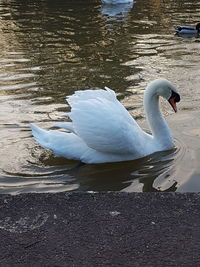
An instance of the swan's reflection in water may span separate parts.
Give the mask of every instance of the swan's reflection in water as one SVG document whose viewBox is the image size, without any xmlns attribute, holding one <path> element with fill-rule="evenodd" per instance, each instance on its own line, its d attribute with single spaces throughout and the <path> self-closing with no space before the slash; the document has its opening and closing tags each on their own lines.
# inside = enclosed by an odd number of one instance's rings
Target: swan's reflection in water
<svg viewBox="0 0 200 267">
<path fill-rule="evenodd" d="M 170 174 L 173 170 L 173 162 L 176 151 L 175 149 L 168 151 L 155 153 L 147 157 L 137 160 L 124 162 L 93 165 L 85 165 L 75 168 L 71 170 L 71 175 L 75 177 L 78 181 L 80 185 L 79 188 L 80 191 L 114 191 L 137 192 L 144 192 L 167 191 L 176 191 L 176 186 L 177 182 L 172 179 Z M 156 182 L 156 186 L 154 185 Z"/>
<path fill-rule="evenodd" d="M 104 15 L 108 15 L 107 20 L 118 20 L 120 18 L 125 18 L 130 10 L 132 9 L 134 3 L 133 2 L 131 3 L 125 3 L 111 4 L 107 4 L 105 3 L 102 5 L 101 12 Z"/>
</svg>

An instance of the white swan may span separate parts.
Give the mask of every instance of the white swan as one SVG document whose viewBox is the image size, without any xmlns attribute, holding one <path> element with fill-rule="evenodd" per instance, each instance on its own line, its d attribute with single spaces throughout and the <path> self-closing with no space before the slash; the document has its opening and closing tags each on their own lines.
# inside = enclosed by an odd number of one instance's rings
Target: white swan
<svg viewBox="0 0 200 267">
<path fill-rule="evenodd" d="M 173 139 L 170 131 L 159 109 L 159 95 L 168 100 L 176 113 L 176 102 L 180 102 L 180 97 L 175 88 L 170 82 L 165 79 L 156 79 L 147 86 L 144 95 L 144 107 L 148 123 L 152 132 L 152 135 L 145 133 L 124 107 L 117 99 L 114 91 L 108 88 L 97 90 L 76 91 L 73 95 L 68 97 L 67 100 L 72 109 L 69 115 L 72 122 L 60 123 L 55 123 L 54 126 L 66 129 L 71 133 L 67 133 L 56 130 L 44 130 L 31 123 L 32 132 L 37 142 L 42 146 L 53 151 L 55 155 L 78 160 L 87 163 L 95 163 L 114 162 L 131 160 L 143 157 L 154 152 L 166 150 L 173 148 Z"/>
</svg>

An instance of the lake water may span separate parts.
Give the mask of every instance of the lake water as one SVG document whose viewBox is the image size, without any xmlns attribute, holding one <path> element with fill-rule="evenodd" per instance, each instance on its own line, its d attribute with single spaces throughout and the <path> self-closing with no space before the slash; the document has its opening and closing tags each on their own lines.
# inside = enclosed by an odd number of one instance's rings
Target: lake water
<svg viewBox="0 0 200 267">
<path fill-rule="evenodd" d="M 28 1 L 16 0 L 1 0 L 0 5 L 0 135 L 0 193 L 8 193 L 13 194 L 29 192 L 56 192 L 77 190 L 84 191 L 102 191 L 115 190 L 133 192 L 160 191 L 200 191 L 200 66 L 200 38 L 183 38 L 174 36 L 174 25 L 194 25 L 199 21 L 200 7 L 200 1 L 194 0 L 136 0 L 133 5 L 103 6 L 99 0 Z M 55 158 L 52 154 L 35 143 L 31 134 L 29 123 L 33 122 L 44 128 L 48 129 L 52 128 L 52 122 L 65 120 L 63 115 L 70 110 L 65 101 L 65 97 L 77 90 L 82 90 L 107 86 L 115 90 L 119 99 L 137 121 L 145 126 L 142 100 L 144 89 L 149 82 L 157 77 L 165 77 L 178 87 L 182 101 L 178 105 L 178 113 L 174 114 L 167 103 L 161 102 L 162 110 L 174 134 L 176 147 L 173 151 L 158 153 L 139 160 L 121 163 L 77 166 L 78 162 L 60 158 Z"/>
</svg>

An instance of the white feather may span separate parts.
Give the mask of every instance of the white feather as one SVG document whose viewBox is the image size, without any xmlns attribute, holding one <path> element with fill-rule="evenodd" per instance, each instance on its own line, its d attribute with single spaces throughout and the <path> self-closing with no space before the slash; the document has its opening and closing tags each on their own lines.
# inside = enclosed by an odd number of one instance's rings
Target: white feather
<svg viewBox="0 0 200 267">
<path fill-rule="evenodd" d="M 60 128 L 66 129 L 67 130 L 71 132 L 75 132 L 72 122 L 55 122 L 57 123 L 53 123 L 53 126 Z"/>
<path fill-rule="evenodd" d="M 81 155 L 86 152 L 88 148 L 87 147 L 85 143 L 76 135 L 72 133 L 66 133 L 55 130 L 44 130 L 33 124 L 30 124 L 31 130 L 32 128 L 32 133 L 35 138 L 36 141 L 44 147 L 48 149 L 53 151 L 56 156 L 60 156 L 72 159 L 80 160 Z"/>
</svg>

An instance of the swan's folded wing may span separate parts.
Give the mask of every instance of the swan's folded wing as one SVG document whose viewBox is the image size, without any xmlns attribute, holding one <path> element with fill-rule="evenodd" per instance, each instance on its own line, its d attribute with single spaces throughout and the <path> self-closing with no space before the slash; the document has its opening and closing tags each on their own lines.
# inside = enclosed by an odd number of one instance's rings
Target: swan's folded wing
<svg viewBox="0 0 200 267">
<path fill-rule="evenodd" d="M 107 87 L 106 86 L 104 91 L 104 89 L 92 90 L 84 90 L 76 91 L 73 95 L 67 96 L 67 101 L 70 105 L 72 108 L 72 106 L 80 101 L 84 101 L 85 100 L 101 98 L 102 99 L 106 99 L 112 101 L 116 101 L 116 96 L 115 92 Z"/>
<path fill-rule="evenodd" d="M 77 135 L 82 138 L 89 147 L 93 149 L 101 152 L 112 153 L 135 153 L 139 148 L 140 150 L 143 140 L 141 137 L 143 132 L 141 129 L 128 112 L 120 103 L 113 94 L 111 98 L 111 92 L 115 93 L 111 90 L 107 92 L 109 93 L 108 97 L 101 96 L 99 90 L 95 90 L 97 91 L 97 97 L 92 96 L 87 98 L 78 96 L 70 101 L 71 108 L 71 112 L 69 115 L 73 122 L 73 127 Z M 102 90 L 104 95 L 106 90 Z"/>
</svg>

